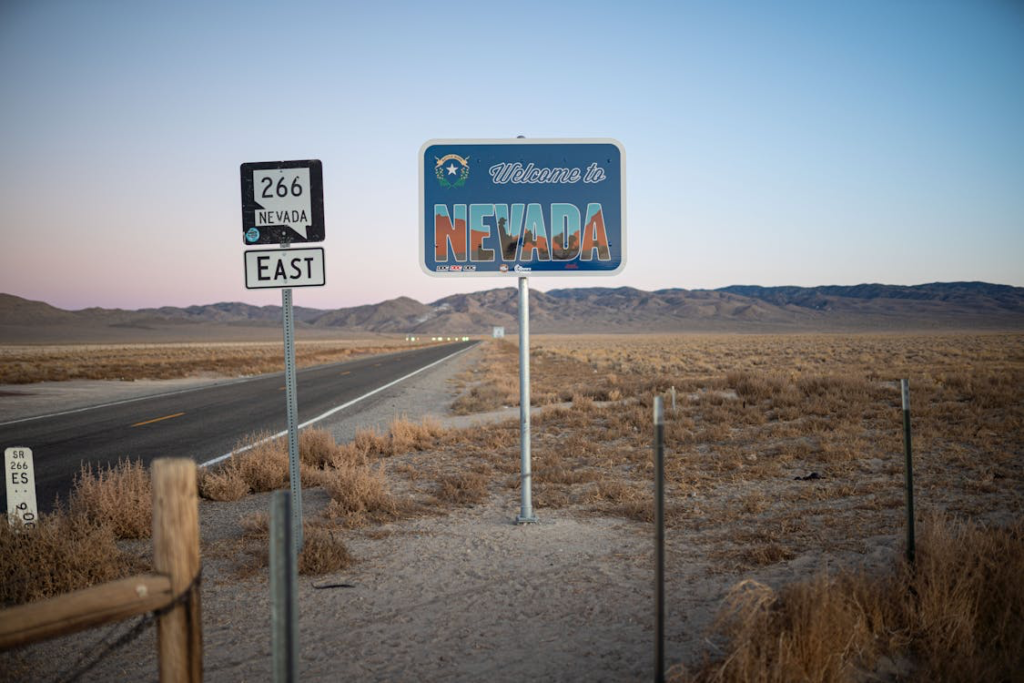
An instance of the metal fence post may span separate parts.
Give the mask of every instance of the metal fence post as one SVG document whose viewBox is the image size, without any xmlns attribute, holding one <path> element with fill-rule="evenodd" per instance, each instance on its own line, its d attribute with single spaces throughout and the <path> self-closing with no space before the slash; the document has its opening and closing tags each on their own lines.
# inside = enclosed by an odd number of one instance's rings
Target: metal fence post
<svg viewBox="0 0 1024 683">
<path fill-rule="evenodd" d="M 665 679 L 664 658 L 664 451 L 663 444 L 664 430 L 662 397 L 654 396 L 653 417 L 655 431 L 654 446 L 655 480 L 654 502 L 655 506 L 655 678 L 656 683 L 663 683 Z"/>
<path fill-rule="evenodd" d="M 275 683 L 293 683 L 298 680 L 298 623 L 297 570 L 293 547 L 290 499 L 290 493 L 286 491 L 274 491 L 271 502 L 270 529 L 270 572 L 273 679 Z"/>
<path fill-rule="evenodd" d="M 909 383 L 907 379 L 900 380 L 901 385 L 903 416 L 905 466 L 905 492 L 907 523 L 906 531 L 907 557 L 908 562 L 913 564 L 915 560 L 915 528 L 912 455 L 912 445 L 910 411 L 910 402 Z"/>
</svg>

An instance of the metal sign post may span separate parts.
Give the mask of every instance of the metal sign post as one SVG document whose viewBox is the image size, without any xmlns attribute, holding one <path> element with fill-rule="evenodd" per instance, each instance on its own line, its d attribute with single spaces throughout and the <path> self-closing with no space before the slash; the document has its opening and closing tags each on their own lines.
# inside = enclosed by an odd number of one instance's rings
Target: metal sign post
<svg viewBox="0 0 1024 683">
<path fill-rule="evenodd" d="M 294 539 L 291 534 L 289 493 L 275 490 L 271 499 L 270 530 L 270 562 L 272 650 L 273 682 L 278 683 L 292 683 L 298 681 L 299 648 L 298 643 L 298 598 L 296 558 L 293 551 Z"/>
<path fill-rule="evenodd" d="M 527 277 L 519 277 L 519 308 L 519 351 L 521 446 L 521 510 L 516 519 L 516 524 L 534 523 L 538 521 L 532 510 L 531 440 L 530 425 L 530 352 L 529 325 L 529 286 Z"/>
<path fill-rule="evenodd" d="M 295 361 L 294 320 L 291 288 L 283 288 L 282 293 L 283 324 L 284 330 L 286 406 L 288 428 L 289 472 L 291 499 L 291 518 L 293 529 L 291 538 L 295 546 L 295 555 L 303 548 L 302 493 L 298 441 L 297 387 Z"/>
</svg>

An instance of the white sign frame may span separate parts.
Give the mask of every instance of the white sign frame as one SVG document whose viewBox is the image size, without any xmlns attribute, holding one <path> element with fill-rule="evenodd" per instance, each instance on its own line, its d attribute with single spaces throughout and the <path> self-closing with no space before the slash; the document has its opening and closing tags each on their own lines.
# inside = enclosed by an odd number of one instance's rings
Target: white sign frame
<svg viewBox="0 0 1024 683">
<path fill-rule="evenodd" d="M 319 287 L 325 285 L 325 272 L 324 251 L 323 247 L 251 250 L 244 251 L 246 289 L 278 289 L 308 287 Z"/>
</svg>

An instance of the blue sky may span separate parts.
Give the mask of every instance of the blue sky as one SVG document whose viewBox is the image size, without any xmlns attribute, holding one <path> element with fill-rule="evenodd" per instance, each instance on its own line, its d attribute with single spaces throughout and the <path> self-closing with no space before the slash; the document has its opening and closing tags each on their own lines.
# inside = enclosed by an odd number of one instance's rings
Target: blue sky
<svg viewBox="0 0 1024 683">
<path fill-rule="evenodd" d="M 531 279 L 531 287 L 608 286 L 711 288 L 733 284 L 804 285 L 982 280 L 1024 286 L 1024 4 L 1007 0 L 948 2 L 535 2 L 225 3 L 13 2 L 0 4 L 0 224 L 5 244 L 0 256 L 0 291 L 74 308 L 179 305 L 237 300 L 260 304 L 280 302 L 278 293 L 244 289 L 238 168 L 242 162 L 318 158 L 324 165 L 328 287 L 296 291 L 296 304 L 326 308 L 370 303 L 406 294 L 425 302 L 448 294 L 515 284 L 508 279 L 431 279 L 418 268 L 418 150 L 432 138 L 616 138 L 626 147 L 628 262 L 622 274 L 611 278 Z"/>
</svg>

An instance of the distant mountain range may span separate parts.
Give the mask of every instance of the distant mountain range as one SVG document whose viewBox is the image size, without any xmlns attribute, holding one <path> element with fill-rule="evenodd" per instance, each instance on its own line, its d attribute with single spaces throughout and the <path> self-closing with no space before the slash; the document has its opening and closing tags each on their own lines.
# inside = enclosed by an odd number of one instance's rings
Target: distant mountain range
<svg viewBox="0 0 1024 683">
<path fill-rule="evenodd" d="M 732 286 L 714 290 L 669 289 L 646 291 L 630 288 L 569 288 L 530 292 L 530 329 L 536 333 L 881 331 L 970 329 L 985 330 L 1024 330 L 1024 288 L 978 282 L 959 282 L 903 286 L 868 284 L 853 286 L 791 287 Z M 215 327 L 229 337 L 244 337 L 262 329 L 270 337 L 281 324 L 281 307 L 233 303 L 131 310 L 94 308 L 72 311 L 0 293 L 0 341 L 109 340 L 124 337 L 127 342 L 170 336 L 200 339 L 210 335 Z M 329 310 L 295 307 L 296 326 L 320 337 L 335 334 L 480 334 L 502 325 L 510 335 L 517 329 L 517 289 L 510 287 L 444 297 L 428 305 L 407 297 L 357 307 Z"/>
</svg>

